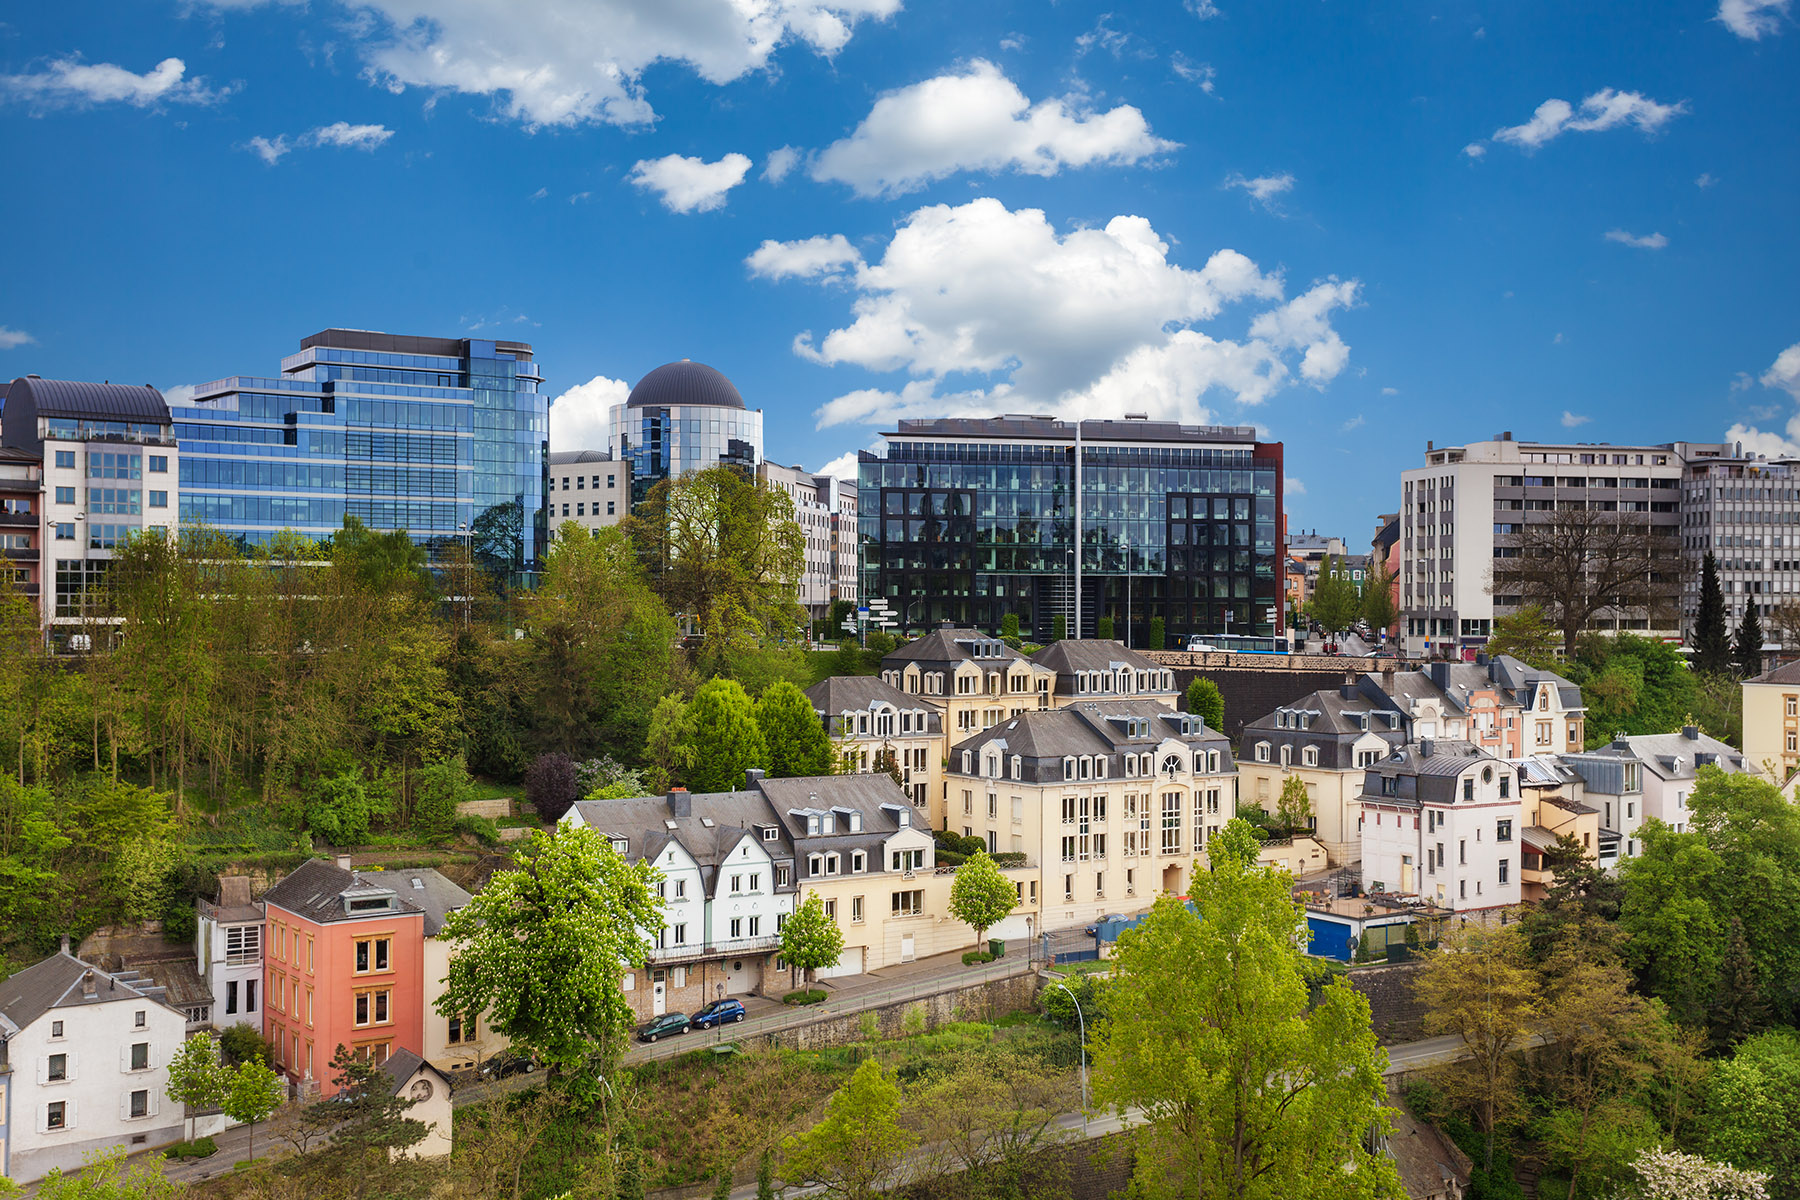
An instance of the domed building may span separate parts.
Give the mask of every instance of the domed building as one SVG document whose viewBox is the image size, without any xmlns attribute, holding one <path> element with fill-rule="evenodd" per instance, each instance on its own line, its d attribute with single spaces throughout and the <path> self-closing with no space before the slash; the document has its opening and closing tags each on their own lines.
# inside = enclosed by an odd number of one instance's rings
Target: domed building
<svg viewBox="0 0 1800 1200">
<path fill-rule="evenodd" d="M 753 472 L 763 456 L 763 411 L 748 409 L 735 386 L 724 374 L 704 364 L 685 359 L 655 368 L 638 381 L 624 404 L 612 406 L 609 413 L 609 450 L 616 459 L 631 462 L 632 503 L 641 502 L 657 481 L 723 464 Z"/>
</svg>

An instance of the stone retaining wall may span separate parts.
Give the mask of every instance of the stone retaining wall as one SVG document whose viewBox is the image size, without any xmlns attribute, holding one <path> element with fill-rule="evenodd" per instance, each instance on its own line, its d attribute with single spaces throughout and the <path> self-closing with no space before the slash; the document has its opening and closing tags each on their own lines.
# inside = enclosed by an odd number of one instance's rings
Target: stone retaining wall
<svg viewBox="0 0 1800 1200">
<path fill-rule="evenodd" d="M 1416 983 L 1425 964 L 1422 960 L 1400 964 L 1379 964 L 1354 968 L 1349 973 L 1351 983 L 1369 999 L 1372 1024 L 1381 1045 L 1393 1045 L 1423 1039 L 1424 1004 L 1416 996 Z"/>
<path fill-rule="evenodd" d="M 482 817 L 496 819 L 506 818 L 514 815 L 514 800 L 510 798 L 497 798 L 499 799 L 464 801 L 455 806 L 458 817 Z"/>
</svg>

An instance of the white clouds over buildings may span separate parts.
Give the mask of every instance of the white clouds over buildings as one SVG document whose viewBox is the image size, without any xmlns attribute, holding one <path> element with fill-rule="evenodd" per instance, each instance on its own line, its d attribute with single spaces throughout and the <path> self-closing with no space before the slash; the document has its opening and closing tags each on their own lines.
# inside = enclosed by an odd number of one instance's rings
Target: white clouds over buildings
<svg viewBox="0 0 1800 1200">
<path fill-rule="evenodd" d="M 1336 310 L 1356 303 L 1358 282 L 1327 280 L 1284 304 L 1282 281 L 1234 250 L 1219 250 L 1197 270 L 1171 263 L 1165 240 L 1140 216 L 1116 216 L 1103 227 L 1057 232 L 1039 209 L 1008 210 L 1000 201 L 985 197 L 959 206 L 924 207 L 906 218 L 877 260 L 868 262 L 840 237 L 766 243 L 747 261 L 751 272 L 769 278 L 841 279 L 855 290 L 852 322 L 817 339 L 805 332 L 794 340 L 797 354 L 823 365 L 846 365 L 913 376 L 898 388 L 862 388 L 834 398 L 815 413 L 820 427 L 921 416 L 1051 410 L 1097 417 L 1141 410 L 1159 418 L 1198 421 L 1210 416 L 1200 401 L 1214 389 L 1245 404 L 1261 403 L 1295 379 L 1321 387 L 1343 369 L 1349 350 L 1329 322 Z M 1194 327 L 1240 302 L 1259 306 L 1243 339 L 1215 338 Z"/>
<path fill-rule="evenodd" d="M 708 163 L 699 158 L 671 154 L 659 159 L 638 161 L 627 177 L 628 181 L 640 189 L 656 193 L 665 207 L 676 213 L 712 211 L 722 207 L 730 190 L 742 182 L 752 165 L 751 159 L 741 153 L 728 153 L 716 162 Z"/>
<path fill-rule="evenodd" d="M 74 57 L 52 60 L 42 71 L 0 77 L 0 89 L 40 110 L 120 102 L 145 109 L 165 102 L 198 104 L 211 103 L 229 94 L 231 88 L 209 89 L 202 78 L 187 79 L 185 64 L 181 58 L 167 57 L 143 75 L 111 63 L 87 64 Z"/>
<path fill-rule="evenodd" d="M 1784 434 L 1763 431 L 1740 423 L 1732 425 L 1725 435 L 1727 441 L 1742 441 L 1746 452 L 1765 454 L 1774 457 L 1800 457 L 1800 413 L 1787 421 Z M 1796 402 L 1800 404 L 1800 341 L 1782 351 L 1758 380 L 1763 386 L 1787 392 Z M 1735 383 L 1732 390 L 1740 390 Z"/>
<path fill-rule="evenodd" d="M 624 403 L 629 397 L 630 385 L 624 381 L 596 375 L 585 383 L 574 386 L 553 399 L 549 407 L 549 443 L 560 450 L 604 449 L 606 445 L 608 414 L 611 406 Z"/>
<path fill-rule="evenodd" d="M 1634 126 L 1646 135 L 1656 133 L 1673 118 L 1686 110 L 1686 102 L 1661 104 L 1636 92 L 1623 92 L 1606 88 L 1585 98 L 1578 109 L 1565 100 L 1552 98 L 1542 103 L 1527 123 L 1496 130 L 1492 140 L 1532 151 L 1568 132 L 1599 132 L 1625 125 Z M 1470 147 L 1464 152 L 1479 157 Z"/>
<path fill-rule="evenodd" d="M 23 345 L 35 344 L 37 339 L 25 331 L 12 329 L 5 326 L 0 326 L 0 350 L 11 350 Z"/>
<path fill-rule="evenodd" d="M 1142 111 L 1125 104 L 1103 112 L 1092 110 L 1076 95 L 1047 99 L 1034 104 L 994 63 L 976 59 L 959 73 L 941 75 L 881 96 L 850 136 L 831 144 L 817 156 L 810 171 L 814 180 L 846 183 L 864 196 L 903 194 L 961 171 L 1016 172 L 1046 177 L 1064 169 L 1105 163 L 1131 165 L 1178 147 L 1152 135 Z"/>
</svg>

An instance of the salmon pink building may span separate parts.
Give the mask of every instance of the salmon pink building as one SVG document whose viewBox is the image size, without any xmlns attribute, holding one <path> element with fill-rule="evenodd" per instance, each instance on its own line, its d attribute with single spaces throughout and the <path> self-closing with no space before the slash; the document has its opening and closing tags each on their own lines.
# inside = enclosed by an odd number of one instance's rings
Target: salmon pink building
<svg viewBox="0 0 1800 1200">
<path fill-rule="evenodd" d="M 302 1088 L 317 1084 L 322 1095 L 334 1093 L 329 1063 L 339 1044 L 380 1064 L 399 1050 L 424 1053 L 424 948 L 428 911 L 408 894 L 405 873 L 359 872 L 320 859 L 305 863 L 264 895 L 267 915 L 265 1034 L 274 1043 L 275 1067 Z"/>
</svg>

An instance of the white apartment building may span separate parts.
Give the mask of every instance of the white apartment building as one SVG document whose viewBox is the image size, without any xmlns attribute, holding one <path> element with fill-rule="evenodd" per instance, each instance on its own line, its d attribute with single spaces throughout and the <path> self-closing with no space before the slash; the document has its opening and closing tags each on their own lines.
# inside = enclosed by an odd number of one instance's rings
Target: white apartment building
<svg viewBox="0 0 1800 1200">
<path fill-rule="evenodd" d="M 79 1169 L 88 1153 L 117 1147 L 135 1150 L 176 1142 L 183 1134 L 183 1108 L 166 1100 L 168 1062 L 186 1036 L 187 1016 L 164 1002 L 162 990 L 128 976 L 112 975 L 69 954 L 66 940 L 62 951 L 0 982 L 0 1175 L 19 1183 L 33 1182 L 56 1168 Z"/>
<path fill-rule="evenodd" d="M 1781 604 L 1800 601 L 1800 461 L 1702 454 L 1688 461 L 1682 485 L 1681 536 L 1686 569 L 1682 599 L 1683 629 L 1691 637 L 1698 609 L 1703 558 L 1709 552 L 1715 555 L 1725 602 L 1728 631 L 1734 636 L 1749 606 L 1758 607 L 1766 645 L 1781 641 L 1781 631 L 1772 617 Z"/>
<path fill-rule="evenodd" d="M 859 492 L 856 478 L 833 479 L 832 552 L 833 599 L 859 604 L 858 506 Z"/>
<path fill-rule="evenodd" d="M 761 790 L 761 772 L 752 771 L 746 791 L 692 794 L 677 787 L 666 796 L 577 802 L 561 820 L 572 826 L 588 826 L 603 834 L 628 861 L 648 861 L 662 874 L 663 925 L 643 932 L 649 948 L 647 967 L 625 972 L 624 985 L 634 1012 L 643 1019 L 673 1011 L 692 1011 L 713 1000 L 760 990 L 766 976 L 773 981 L 772 960 L 779 948 L 779 930 L 795 904 L 794 848 Z"/>
<path fill-rule="evenodd" d="M 1522 597 L 1493 592 L 1493 562 L 1517 551 L 1521 527 L 1567 507 L 1644 515 L 1653 536 L 1667 538 L 1671 559 L 1680 554 L 1682 480 L 1687 460 L 1728 453 L 1730 446 L 1681 443 L 1630 446 L 1599 443 L 1525 443 L 1506 432 L 1489 441 L 1439 448 L 1427 442 L 1426 465 L 1402 472 L 1399 591 L 1403 652 L 1412 657 L 1471 657 L 1491 637 L 1494 620 L 1522 607 Z M 1592 627 L 1676 638 L 1681 633 L 1674 609 L 1666 615 L 1628 608 L 1603 610 Z"/>
<path fill-rule="evenodd" d="M 765 460 L 757 464 L 757 477 L 769 486 L 785 492 L 792 499 L 795 517 L 804 539 L 804 562 L 798 589 L 798 602 L 814 617 L 828 615 L 832 600 L 836 598 L 837 560 L 839 535 L 836 529 L 834 498 L 834 480 L 827 476 L 815 475 L 798 466 L 784 467 Z"/>
<path fill-rule="evenodd" d="M 13 380 L 6 390 L 0 444 L 40 456 L 43 465 L 42 546 L 45 585 L 55 586 L 43 609 L 54 646 L 71 650 L 98 649 L 94 638 L 105 636 L 104 573 L 115 551 L 134 534 L 147 530 L 167 534 L 178 526 L 180 465 L 168 408 L 155 387 L 51 380 L 27 376 Z"/>
<path fill-rule="evenodd" d="M 1655 818 L 1679 832 L 1686 832 L 1692 819 L 1690 802 L 1701 768 L 1711 766 L 1732 774 L 1763 775 L 1760 765 L 1750 762 L 1742 752 L 1690 725 L 1670 734 L 1617 736 L 1609 745 L 1566 760 L 1579 771 L 1587 761 L 1610 759 L 1640 764 L 1642 769 L 1635 781 L 1641 784 L 1643 806 L 1641 815 L 1632 829 L 1634 836 L 1645 819 Z M 1782 779 L 1771 779 L 1779 787 Z"/>
<path fill-rule="evenodd" d="M 262 987 L 264 972 L 265 909 L 260 901 L 253 901 L 249 876 L 221 876 L 218 901 L 198 900 L 195 944 L 197 968 L 212 998 L 212 1024 L 221 1031 L 232 1024 L 247 1024 L 261 1032 L 263 1026 Z"/>
<path fill-rule="evenodd" d="M 1523 897 L 1520 786 L 1515 768 L 1468 742 L 1422 739 L 1401 748 L 1367 768 L 1361 800 L 1363 814 L 1361 880 L 1366 891 L 1414 896 L 1460 913 L 1518 905 Z"/>
<path fill-rule="evenodd" d="M 573 521 L 589 532 L 616 525 L 629 513 L 631 505 L 631 461 L 615 460 L 609 450 L 573 450 L 549 453 L 545 499 L 549 530 L 552 535 L 567 521 Z"/>
</svg>

